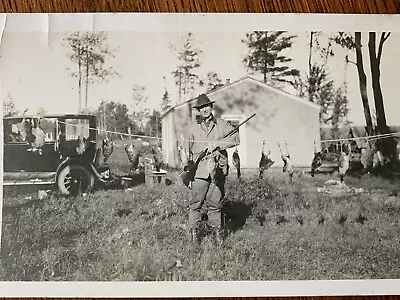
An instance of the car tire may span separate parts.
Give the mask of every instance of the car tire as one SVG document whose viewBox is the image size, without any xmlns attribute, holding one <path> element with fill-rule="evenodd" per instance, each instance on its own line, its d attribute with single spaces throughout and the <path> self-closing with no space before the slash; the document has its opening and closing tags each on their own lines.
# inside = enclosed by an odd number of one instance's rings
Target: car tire
<svg viewBox="0 0 400 300">
<path fill-rule="evenodd" d="M 80 195 L 85 193 L 89 193 L 93 188 L 95 179 L 93 174 L 86 168 L 79 165 L 75 165 L 71 164 L 73 165 L 68 165 L 63 168 L 59 173 L 57 177 L 57 185 L 58 189 L 62 194 L 67 195 Z"/>
</svg>

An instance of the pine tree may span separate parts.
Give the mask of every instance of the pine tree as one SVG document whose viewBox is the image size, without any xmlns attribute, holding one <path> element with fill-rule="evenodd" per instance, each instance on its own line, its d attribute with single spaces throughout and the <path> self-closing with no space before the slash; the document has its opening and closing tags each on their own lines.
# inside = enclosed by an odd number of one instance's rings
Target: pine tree
<svg viewBox="0 0 400 300">
<path fill-rule="evenodd" d="M 166 112 L 168 110 L 172 107 L 170 97 L 168 91 L 165 89 L 164 93 L 162 98 L 161 109 L 162 112 Z"/>
<path fill-rule="evenodd" d="M 133 111 L 132 118 L 135 122 L 140 131 L 140 132 L 144 132 L 145 128 L 145 120 L 149 115 L 149 109 L 145 107 L 148 99 L 145 95 L 145 90 L 146 90 L 144 86 L 137 85 L 133 85 L 133 92 L 132 96 L 133 100 Z"/>
<path fill-rule="evenodd" d="M 293 39 L 297 36 L 289 35 L 283 31 L 256 31 L 246 34 L 246 38 L 241 41 L 247 44 L 249 51 L 244 60 L 243 61 L 248 68 L 252 71 L 262 73 L 264 82 L 279 87 L 281 83 L 287 83 L 294 85 L 294 77 L 299 75 L 299 70 L 292 68 L 287 64 L 292 61 L 292 58 L 288 57 L 282 53 L 285 49 L 289 49 L 293 43 Z"/>
<path fill-rule="evenodd" d="M 207 73 L 207 91 L 212 91 L 224 85 L 222 80 L 216 72 L 212 71 L 211 71 Z"/>
<path fill-rule="evenodd" d="M 146 129 L 145 131 L 151 136 L 156 137 L 160 137 L 161 135 L 161 131 L 162 127 L 161 122 L 161 117 L 160 112 L 156 111 L 158 110 L 153 110 L 152 114 L 149 117 L 146 125 Z"/>
<path fill-rule="evenodd" d="M 10 93 L 8 93 L 6 97 L 3 101 L 3 117 L 8 117 L 13 116 L 19 113 L 15 106 L 14 102 Z"/>
<path fill-rule="evenodd" d="M 203 52 L 194 46 L 193 37 L 192 33 L 188 33 L 184 38 L 183 45 L 181 49 L 174 49 L 180 62 L 176 69 L 172 73 L 175 79 L 175 83 L 178 88 L 178 96 L 179 94 L 178 104 L 186 101 L 193 97 L 193 92 L 197 85 L 202 85 L 202 81 L 196 71 L 200 66 L 199 55 Z"/>
</svg>

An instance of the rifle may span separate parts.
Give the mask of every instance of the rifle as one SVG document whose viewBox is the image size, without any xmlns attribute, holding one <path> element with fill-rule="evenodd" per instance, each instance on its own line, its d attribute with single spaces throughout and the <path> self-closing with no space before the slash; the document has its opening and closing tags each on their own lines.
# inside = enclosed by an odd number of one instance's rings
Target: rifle
<svg viewBox="0 0 400 300">
<path fill-rule="evenodd" d="M 190 160 L 186 166 L 185 166 L 183 170 L 179 175 L 179 177 L 182 182 L 185 186 L 189 188 L 190 182 L 194 181 L 194 177 L 199 164 L 201 160 L 205 158 L 206 156 L 211 154 L 219 148 L 215 149 L 212 149 L 214 150 L 210 153 L 207 152 L 208 149 L 203 150 L 198 156 L 195 162 L 191 161 Z M 237 126 L 221 137 L 216 140 L 220 140 L 225 138 L 229 136 L 239 129 L 240 126 L 247 122 L 257 114 L 255 113 L 249 117 L 239 124 Z"/>
</svg>

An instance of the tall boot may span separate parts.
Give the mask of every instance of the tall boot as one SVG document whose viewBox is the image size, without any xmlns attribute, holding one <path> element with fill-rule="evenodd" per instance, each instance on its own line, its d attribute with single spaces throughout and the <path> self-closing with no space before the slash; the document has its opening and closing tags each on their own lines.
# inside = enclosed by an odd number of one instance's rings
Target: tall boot
<svg viewBox="0 0 400 300">
<path fill-rule="evenodd" d="M 191 238 L 191 243 L 194 248 L 198 248 L 200 245 L 200 241 L 199 228 L 195 227 L 197 228 L 193 228 L 190 230 Z"/>
<path fill-rule="evenodd" d="M 224 239 L 224 231 L 222 226 L 220 225 L 216 227 L 213 227 L 212 231 L 213 239 L 215 246 L 219 247 L 223 245 Z"/>
</svg>

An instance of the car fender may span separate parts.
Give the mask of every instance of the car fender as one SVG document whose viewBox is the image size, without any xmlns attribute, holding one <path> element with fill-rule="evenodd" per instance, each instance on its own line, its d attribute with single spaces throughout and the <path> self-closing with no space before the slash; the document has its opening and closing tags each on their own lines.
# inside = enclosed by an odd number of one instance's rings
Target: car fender
<svg viewBox="0 0 400 300">
<path fill-rule="evenodd" d="M 88 169 L 87 170 L 93 173 L 94 165 L 92 169 L 91 163 L 89 163 L 77 158 L 71 158 L 69 157 L 65 159 L 58 165 L 56 172 L 55 178 L 56 182 L 57 182 L 59 174 L 63 168 L 64 169 L 66 166 L 71 165 L 79 165 L 84 167 Z M 92 174 L 96 177 L 98 176 L 96 174 Z"/>
</svg>

